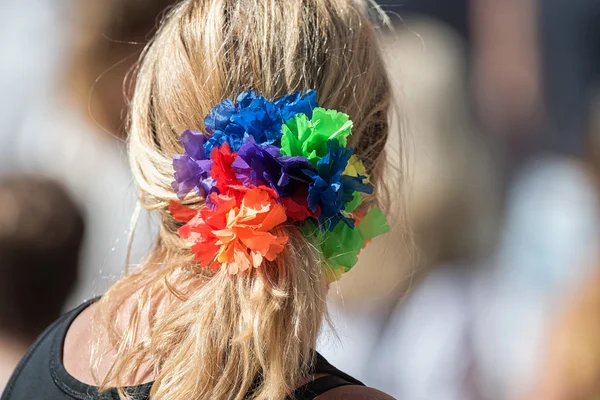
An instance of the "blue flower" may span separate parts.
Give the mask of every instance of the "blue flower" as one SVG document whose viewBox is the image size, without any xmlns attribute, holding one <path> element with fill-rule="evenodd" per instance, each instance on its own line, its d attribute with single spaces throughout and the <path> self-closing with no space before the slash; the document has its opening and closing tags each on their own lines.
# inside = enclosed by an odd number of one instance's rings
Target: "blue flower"
<svg viewBox="0 0 600 400">
<path fill-rule="evenodd" d="M 226 99 L 212 108 L 208 115 L 205 117 L 204 122 L 207 131 L 211 136 L 204 145 L 207 154 L 209 155 L 214 147 L 219 148 L 222 144 L 227 142 L 233 151 L 237 151 L 245 140 L 245 132 L 244 128 L 232 122 L 232 117 L 239 113 L 240 107 L 246 107 L 251 100 L 256 97 L 256 92 L 249 90 L 240 94 L 237 98 L 235 103 L 230 99 Z"/>
<path fill-rule="evenodd" d="M 238 103 L 239 107 L 244 108 L 248 107 L 251 101 L 257 97 L 256 91 L 252 90 L 247 90 L 243 92 L 236 98 L 236 102 Z"/>
<path fill-rule="evenodd" d="M 232 123 L 240 127 L 255 139 L 256 143 L 263 145 L 274 143 L 281 138 L 282 134 L 281 128 L 283 121 L 280 114 L 274 104 L 266 99 L 262 96 L 257 96 L 248 102 L 246 107 L 241 107 L 241 102 L 237 114 L 232 115 L 230 119 Z"/>
<path fill-rule="evenodd" d="M 228 143 L 232 151 L 237 152 L 239 149 L 245 142 L 248 136 L 245 132 L 241 131 L 241 133 L 228 133 L 221 131 L 216 131 L 207 141 L 204 145 L 205 151 L 209 156 L 214 147 L 220 148 L 223 143 Z"/>
<path fill-rule="evenodd" d="M 180 139 L 184 146 L 185 152 L 184 154 L 173 156 L 173 167 L 175 171 L 174 177 L 175 179 L 172 183 L 172 187 L 177 193 L 178 198 L 183 199 L 191 190 L 195 190 L 198 196 L 207 197 L 210 192 L 214 190 L 214 181 L 210 175 L 210 170 L 212 166 L 212 162 L 207 155 L 204 146 L 209 138 L 200 132 L 187 130 L 182 133 Z"/>
<path fill-rule="evenodd" d="M 313 108 L 317 107 L 316 98 L 316 93 L 313 89 L 308 91 L 303 96 L 298 92 L 284 96 L 274 103 L 257 94 L 252 90 L 247 90 L 238 95 L 235 103 L 229 99 L 224 100 L 213 108 L 204 120 L 207 132 L 212 135 L 203 146 L 209 155 L 214 147 L 218 148 L 224 143 L 228 143 L 233 151 L 237 152 L 250 135 L 254 138 L 255 142 L 261 145 L 278 144 L 282 134 L 281 128 L 283 123 L 298 113 L 304 113 L 311 117 Z"/>
<path fill-rule="evenodd" d="M 312 90 L 308 90 L 304 95 L 297 91 L 291 94 L 284 96 L 275 102 L 275 106 L 279 111 L 283 120 L 287 121 L 295 116 L 296 114 L 301 113 L 307 115 L 308 119 L 312 119 L 312 113 L 313 109 L 318 107 L 316 99 L 316 91 Z"/>
<path fill-rule="evenodd" d="M 230 99 L 226 99 L 211 109 L 210 113 L 205 117 L 204 122 L 208 133 L 213 134 L 218 131 L 225 131 L 229 124 L 231 116 L 237 112 L 237 107 Z"/>
<path fill-rule="evenodd" d="M 341 213 L 345 204 L 352 201 L 354 192 L 372 193 L 373 189 L 371 185 L 362 183 L 366 177 L 342 175 L 353 152 L 352 148 L 343 148 L 337 140 L 328 140 L 327 145 L 327 153 L 316 165 L 317 172 L 306 170 L 302 171 L 310 177 L 312 181 L 309 187 L 308 204 L 311 210 L 315 213 L 320 207 L 319 225 L 322 230 L 332 230 L 341 219 L 350 226 L 354 227 L 354 220 L 345 216 Z"/>
</svg>

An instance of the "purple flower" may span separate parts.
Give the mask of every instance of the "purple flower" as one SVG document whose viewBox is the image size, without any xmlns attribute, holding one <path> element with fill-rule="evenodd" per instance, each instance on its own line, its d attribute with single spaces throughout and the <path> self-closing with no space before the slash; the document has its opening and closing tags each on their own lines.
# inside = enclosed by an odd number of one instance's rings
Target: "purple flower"
<svg viewBox="0 0 600 400">
<path fill-rule="evenodd" d="M 303 170 L 312 170 L 313 167 L 307 159 L 303 157 L 291 157 L 281 155 L 278 147 L 271 145 L 266 145 L 262 146 L 256 143 L 252 137 L 249 137 L 247 142 L 239 149 L 238 156 L 232 165 L 238 179 L 246 186 L 253 186 L 266 185 L 276 190 L 280 197 L 288 197 L 293 195 L 300 185 L 307 185 L 309 180 Z"/>
<path fill-rule="evenodd" d="M 182 133 L 180 139 L 184 146 L 185 152 L 184 154 L 173 156 L 173 167 L 175 171 L 174 175 L 175 179 L 172 183 L 173 190 L 177 192 L 178 198 L 183 199 L 193 188 L 198 196 L 207 197 L 210 192 L 214 190 L 214 181 L 210 176 L 210 170 L 212 166 L 212 162 L 207 155 L 204 146 L 208 139 L 206 135 L 196 131 L 187 130 Z"/>
<path fill-rule="evenodd" d="M 302 171 L 312 179 L 308 193 L 308 205 L 314 213 L 320 208 L 319 226 L 323 230 L 332 230 L 341 219 L 353 229 L 355 220 L 344 216 L 341 212 L 344 208 L 345 203 L 352 201 L 354 192 L 372 193 L 373 189 L 371 185 L 362 183 L 365 178 L 360 176 L 355 177 L 342 175 L 353 152 L 352 148 L 342 148 L 338 140 L 329 140 L 327 144 L 327 154 L 317 163 L 316 172 L 306 170 Z"/>
<path fill-rule="evenodd" d="M 300 156 L 290 156 L 280 155 L 278 159 L 281 165 L 281 175 L 278 183 L 278 187 L 284 189 L 284 196 L 292 196 L 298 189 L 301 185 L 308 186 L 310 181 L 309 177 L 305 174 L 304 170 L 314 170 L 314 168 L 310 162 L 304 157 Z"/>
</svg>

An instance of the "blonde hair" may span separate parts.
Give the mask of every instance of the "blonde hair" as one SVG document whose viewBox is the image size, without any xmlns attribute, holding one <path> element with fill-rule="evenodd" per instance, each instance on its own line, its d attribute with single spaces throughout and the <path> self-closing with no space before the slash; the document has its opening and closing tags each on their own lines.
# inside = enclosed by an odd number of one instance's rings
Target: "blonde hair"
<svg viewBox="0 0 600 400">
<path fill-rule="evenodd" d="M 347 0 L 184 0 L 171 11 L 142 57 L 131 107 L 129 147 L 131 163 L 143 207 L 160 213 L 160 234 L 156 246 L 138 270 L 119 281 L 100 301 L 97 314 L 106 327 L 117 352 L 115 361 L 100 388 L 106 388 L 111 381 L 121 387 L 147 363 L 152 363 L 155 379 L 151 392 L 152 399 L 243 399 L 249 391 L 253 399 L 283 399 L 308 377 L 318 334 L 326 313 L 326 285 L 321 257 L 292 224 L 282 227 L 290 237 L 286 250 L 277 260 L 249 273 L 234 277 L 200 268 L 195 264 L 188 245 L 177 235 L 178 225 L 168 211 L 168 202 L 177 198 L 170 185 L 173 179 L 172 156 L 183 152 L 178 137 L 186 129 L 204 130 L 203 118 L 214 105 L 247 89 L 253 89 L 271 100 L 295 90 L 317 89 L 319 105 L 348 113 L 354 122 L 351 144 L 369 171 L 376 186 L 388 129 L 389 85 L 365 2 Z M 138 300 L 125 329 L 110 328 L 132 295 Z M 147 334 L 141 333 L 140 324 L 143 314 L 148 316 L 150 328 Z M 204 207 L 202 198 L 192 197 L 185 202 L 194 207 Z M 120 389 L 121 398 L 127 398 L 126 390 Z M 161 312 L 146 312 L 160 308 Z"/>
</svg>

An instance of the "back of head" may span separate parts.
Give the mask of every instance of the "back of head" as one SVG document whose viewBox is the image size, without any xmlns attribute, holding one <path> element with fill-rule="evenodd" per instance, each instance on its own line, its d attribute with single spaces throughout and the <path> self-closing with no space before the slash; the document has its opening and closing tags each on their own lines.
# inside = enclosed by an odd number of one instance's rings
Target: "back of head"
<svg viewBox="0 0 600 400">
<path fill-rule="evenodd" d="M 317 90 L 319 105 L 347 113 L 355 123 L 349 143 L 370 174 L 376 193 L 387 129 L 390 92 L 373 25 L 367 16 L 367 5 L 358 0 L 184 0 L 171 11 L 143 56 L 139 67 L 131 113 L 129 145 L 131 163 L 144 206 L 160 214 L 160 238 L 148 259 L 136 272 L 117 283 L 99 303 L 99 312 L 108 326 L 131 295 L 137 295 L 138 307 L 126 331 L 112 331 L 114 344 L 120 346 L 115 365 L 105 382 L 124 383 L 142 360 L 152 360 L 156 378 L 152 391 L 153 398 L 174 400 L 196 398 L 241 399 L 251 390 L 256 399 L 282 399 L 305 378 L 309 371 L 317 336 L 326 312 L 326 285 L 322 257 L 293 224 L 282 225 L 289 240 L 281 256 L 258 269 L 231 277 L 224 271 L 198 267 L 188 245 L 176 234 L 179 226 L 169 211 L 169 201 L 178 199 L 170 184 L 173 180 L 172 156 L 183 151 L 179 136 L 186 129 L 205 131 L 204 118 L 215 104 L 251 88 L 270 100 L 295 91 Z M 150 316 L 151 332 L 141 340 L 128 333 L 139 323 L 144 306 L 162 301 L 162 311 Z M 196 208 L 205 207 L 203 197 L 186 198 L 186 204 Z"/>
<path fill-rule="evenodd" d="M 83 238 L 83 218 L 75 204 L 60 185 L 42 178 L 24 177 L 14 177 L 0 181 L 0 331 L 14 336 L 20 339 L 32 340 L 47 326 L 59 316 L 67 298 L 76 281 L 80 246 Z"/>
</svg>

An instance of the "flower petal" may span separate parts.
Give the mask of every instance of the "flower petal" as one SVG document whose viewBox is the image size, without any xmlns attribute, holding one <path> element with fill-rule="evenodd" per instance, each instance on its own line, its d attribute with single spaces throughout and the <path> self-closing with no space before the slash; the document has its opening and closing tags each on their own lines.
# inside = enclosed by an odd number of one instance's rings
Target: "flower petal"
<svg viewBox="0 0 600 400">
<path fill-rule="evenodd" d="M 186 130 L 180 135 L 180 140 L 184 146 L 185 152 L 188 156 L 196 160 L 202 160 L 207 159 L 204 148 L 204 145 L 209 138 L 208 136 L 198 131 Z"/>
<path fill-rule="evenodd" d="M 318 107 L 313 110 L 311 119 L 306 114 L 299 113 L 285 123 L 282 127 L 281 152 L 285 155 L 292 156 L 303 156 L 315 165 L 320 159 L 326 155 L 328 151 L 327 142 L 331 140 L 337 140 L 344 148 L 347 143 L 347 137 L 351 135 L 352 122 L 346 114 Z"/>
<path fill-rule="evenodd" d="M 252 264 L 254 268 L 257 268 L 262 264 L 263 258 L 262 254 L 260 252 L 252 251 L 251 250 L 251 254 Z"/>
<path fill-rule="evenodd" d="M 284 248 L 288 241 L 288 236 L 279 236 L 275 241 L 270 244 L 269 250 L 266 255 L 265 253 L 265 258 L 269 261 L 274 261 L 277 257 L 284 249 Z"/>
<path fill-rule="evenodd" d="M 266 215 L 262 222 L 260 229 L 264 231 L 268 231 L 283 223 L 287 220 L 285 209 L 281 204 L 273 203 L 270 211 Z"/>
<path fill-rule="evenodd" d="M 207 266 L 211 265 L 217 254 L 219 250 L 220 246 L 216 245 L 216 243 L 211 241 L 212 242 L 199 242 L 192 245 L 191 250 L 200 266 Z"/>
<path fill-rule="evenodd" d="M 174 201 L 169 201 L 169 210 L 172 215 L 175 219 L 180 222 L 188 222 L 198 214 L 198 210 L 188 207 Z"/>
</svg>

